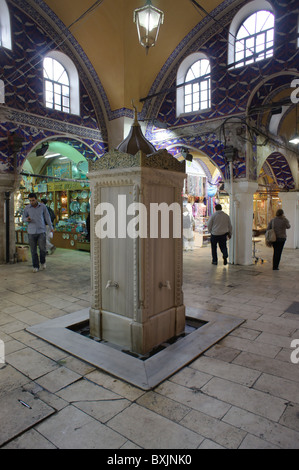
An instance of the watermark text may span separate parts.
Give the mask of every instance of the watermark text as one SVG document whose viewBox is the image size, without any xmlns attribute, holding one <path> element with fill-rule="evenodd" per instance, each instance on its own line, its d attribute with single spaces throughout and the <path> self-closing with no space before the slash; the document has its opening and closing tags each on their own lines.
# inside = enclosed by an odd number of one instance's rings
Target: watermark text
<svg viewBox="0 0 299 470">
<path fill-rule="evenodd" d="M 96 236 L 101 239 L 108 238 L 116 238 L 120 239 L 128 237 L 132 239 L 141 238 L 171 238 L 181 238 L 181 204 L 174 202 L 169 205 L 165 202 L 157 203 L 150 203 L 149 210 L 143 203 L 135 202 L 127 205 L 126 195 L 118 195 L 117 208 L 114 204 L 107 202 L 103 202 L 97 205 L 95 209 L 95 215 L 102 217 L 96 222 L 95 229 Z"/>
<path fill-rule="evenodd" d="M 298 364 L 299 362 L 299 339 L 293 339 L 291 343 L 291 348 L 294 348 L 294 350 L 291 354 L 290 358 L 292 363 L 294 364 Z"/>
<path fill-rule="evenodd" d="M 291 93 L 291 102 L 295 104 L 298 104 L 299 102 L 299 79 L 294 79 L 291 83 L 291 87 L 296 89 Z"/>
</svg>

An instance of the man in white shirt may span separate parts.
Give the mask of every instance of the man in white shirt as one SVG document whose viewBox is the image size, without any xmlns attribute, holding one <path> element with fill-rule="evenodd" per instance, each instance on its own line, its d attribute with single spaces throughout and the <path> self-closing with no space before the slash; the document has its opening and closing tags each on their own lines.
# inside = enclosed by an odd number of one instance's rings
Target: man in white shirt
<svg viewBox="0 0 299 470">
<path fill-rule="evenodd" d="M 217 243 L 223 255 L 224 265 L 227 265 L 228 252 L 227 249 L 227 238 L 230 239 L 232 234 L 232 226 L 230 218 L 227 214 L 222 211 L 222 207 L 219 203 L 215 207 L 216 210 L 213 215 L 209 218 L 207 226 L 208 226 L 208 230 L 211 234 L 212 264 L 217 265 L 218 261 L 217 254 Z"/>
</svg>

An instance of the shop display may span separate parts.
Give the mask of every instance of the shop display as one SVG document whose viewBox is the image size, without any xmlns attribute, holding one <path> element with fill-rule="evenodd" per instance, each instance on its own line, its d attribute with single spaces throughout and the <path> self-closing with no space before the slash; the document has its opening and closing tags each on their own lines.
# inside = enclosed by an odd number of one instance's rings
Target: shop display
<svg viewBox="0 0 299 470">
<path fill-rule="evenodd" d="M 264 232 L 270 220 L 275 217 L 276 212 L 281 206 L 281 201 L 278 196 L 278 192 L 271 194 L 264 191 L 264 192 L 261 191 L 254 194 L 253 209 L 253 230 L 258 231 Z"/>
<path fill-rule="evenodd" d="M 224 212 L 228 215 L 230 215 L 230 199 L 228 195 L 220 194 L 219 197 L 219 204 L 221 204 L 223 212 Z"/>
<path fill-rule="evenodd" d="M 50 206 L 54 211 L 56 218 L 54 225 L 54 231 L 53 242 L 56 247 L 72 249 L 81 249 L 89 251 L 90 244 L 86 238 L 87 232 L 86 225 L 86 221 L 90 208 L 90 199 L 91 195 L 88 182 L 51 182 L 38 184 L 32 177 L 29 185 L 27 181 L 22 181 L 20 189 L 15 196 L 15 220 L 16 244 L 28 244 L 27 224 L 23 224 L 22 217 L 25 206 L 29 204 L 28 196 L 30 192 L 36 192 L 39 200 L 45 198 L 50 202 Z M 42 192 L 35 190 L 42 189 Z"/>
</svg>

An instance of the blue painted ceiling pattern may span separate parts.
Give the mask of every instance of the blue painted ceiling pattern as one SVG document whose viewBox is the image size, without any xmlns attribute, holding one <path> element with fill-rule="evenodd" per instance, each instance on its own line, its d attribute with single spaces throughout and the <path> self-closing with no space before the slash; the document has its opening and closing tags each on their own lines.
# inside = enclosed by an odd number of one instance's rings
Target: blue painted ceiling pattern
<svg viewBox="0 0 299 470">
<path fill-rule="evenodd" d="M 223 156 L 224 143 L 215 136 L 208 136 L 204 139 L 198 135 L 174 138 L 175 128 L 183 129 L 191 124 L 195 124 L 196 132 L 200 134 L 201 124 L 207 125 L 208 120 L 221 119 L 236 115 L 244 116 L 248 105 L 248 100 L 252 92 L 266 77 L 286 71 L 297 74 L 298 66 L 299 50 L 296 45 L 298 15 L 292 13 L 297 3 L 296 0 L 286 2 L 282 0 L 272 0 L 276 16 L 275 31 L 275 52 L 272 58 L 235 69 L 229 69 L 227 65 L 227 40 L 230 21 L 236 13 L 236 8 L 226 15 L 227 26 L 219 31 L 219 26 L 214 24 L 212 30 L 218 30 L 212 37 L 210 29 L 197 39 L 190 39 L 190 35 L 179 45 L 177 54 L 174 52 L 168 61 L 167 68 L 163 68 L 149 94 L 150 95 L 158 91 L 158 83 L 163 83 L 163 90 L 172 89 L 176 84 L 176 75 L 180 62 L 176 62 L 172 67 L 171 60 L 175 61 L 176 55 L 181 52 L 183 45 L 185 51 L 180 60 L 194 52 L 203 52 L 209 57 L 211 65 L 212 97 L 212 106 L 210 110 L 196 114 L 176 116 L 176 92 L 172 91 L 156 98 L 152 108 L 160 121 L 167 123 L 169 127 L 169 141 L 167 137 L 167 129 L 163 135 L 163 146 L 169 146 L 178 145 L 195 147 L 207 154 L 223 173 L 226 178 L 227 170 Z M 291 74 L 280 76 L 261 88 L 259 93 L 255 94 L 251 106 L 260 106 L 267 99 L 270 89 L 279 89 L 292 81 Z M 153 123 L 149 123 L 146 134 L 147 138 L 158 148 L 160 147 L 158 133 Z M 241 160 L 235 164 L 234 175 L 237 179 L 246 177 L 246 169 L 245 156 L 241 156 Z M 283 162 L 279 159 L 275 166 L 275 174 L 279 180 L 279 165 Z M 145 104 L 149 108 L 150 100 Z"/>
<path fill-rule="evenodd" d="M 269 155 L 266 161 L 271 167 L 276 179 L 277 184 L 279 188 L 288 190 L 295 189 L 295 185 L 293 177 L 288 163 L 285 157 L 279 152 L 274 152 L 270 155 Z"/>
<path fill-rule="evenodd" d="M 11 16 L 13 35 L 13 52 L 3 48 L 0 49 L 1 69 L 1 77 L 5 81 L 6 87 L 6 105 L 12 108 L 17 109 L 41 116 L 47 116 L 53 119 L 66 121 L 78 125 L 82 125 L 82 119 L 85 125 L 94 129 L 98 128 L 98 124 L 93 106 L 84 87 L 80 83 L 81 103 L 81 116 L 70 115 L 46 108 L 43 103 L 43 58 L 46 53 L 56 48 L 56 44 L 46 37 L 42 29 L 22 11 L 15 9 Z"/>
<path fill-rule="evenodd" d="M 159 91 L 159 84 L 163 82 L 163 90 L 175 86 L 177 69 L 181 61 L 189 54 L 199 51 L 205 53 L 210 58 L 212 73 L 212 108 L 206 112 L 176 117 L 176 92 L 171 92 L 156 98 L 153 102 L 146 101 L 140 118 L 158 118 L 170 126 L 161 142 L 153 123 L 149 124 L 146 136 L 157 149 L 171 147 L 170 153 L 177 154 L 182 146 L 198 149 L 208 155 L 221 171 L 225 179 L 229 178 L 228 166 L 223 154 L 223 142 L 218 133 L 201 131 L 201 126 L 206 130 L 207 122 L 224 119 L 230 116 L 244 116 L 251 91 L 266 77 L 278 73 L 283 69 L 297 71 L 299 53 L 296 47 L 297 17 L 292 12 L 298 0 L 272 0 L 276 15 L 275 53 L 273 58 L 234 70 L 227 68 L 227 42 L 229 23 L 240 7 L 248 2 L 244 1 L 235 8 L 233 0 L 226 0 L 210 14 L 216 16 L 231 6 L 221 21 L 224 28 L 207 17 L 203 20 L 189 33 L 168 58 L 153 84 L 149 94 Z M 42 140 L 62 134 L 70 127 L 75 134 L 77 125 L 77 143 L 83 142 L 87 156 L 94 159 L 94 153 L 100 155 L 107 150 L 107 130 L 101 105 L 95 96 L 94 88 L 89 83 L 81 64 L 85 64 L 94 80 L 109 119 L 119 117 L 111 114 L 110 106 L 101 84 L 85 54 L 70 34 L 69 39 L 74 50 L 64 45 L 60 49 L 72 58 L 79 71 L 81 83 L 81 117 L 59 113 L 43 107 L 42 55 L 57 44 L 52 39 L 61 40 L 52 35 L 57 34 L 46 20 L 25 0 L 7 0 L 10 10 L 15 12 L 12 16 L 13 44 L 13 52 L 0 48 L 0 77 L 6 82 L 6 105 L 20 114 L 14 119 L 19 125 L 8 122 L 0 123 L 0 171 L 14 171 L 14 160 L 7 142 L 7 131 L 18 133 L 25 141 L 18 163 L 19 169 L 30 150 Z M 273 154 L 270 160 L 274 167 L 279 182 L 282 176 L 288 179 L 288 187 L 293 186 L 285 162 L 278 154 Z M 234 178 L 246 178 L 246 157 L 240 152 L 238 161 L 234 163 Z M 36 5 L 43 9 L 64 33 L 66 28 L 42 0 L 35 0 Z M 267 99 L 267 86 L 254 96 L 251 106 L 257 106 Z M 288 79 L 284 76 L 275 78 L 275 86 L 279 88 L 286 85 Z M 119 115 L 130 115 L 132 110 L 121 109 Z M 194 134 L 183 132 L 194 125 Z M 210 23 L 209 28 L 201 35 L 201 29 Z M 182 130 L 174 136 L 173 127 Z M 93 137 L 87 135 L 89 128 Z M 51 121 L 53 128 L 48 128 Z"/>
<path fill-rule="evenodd" d="M 88 160 L 93 160 L 108 151 L 107 145 L 101 142 L 86 138 L 83 139 L 67 137 L 48 130 L 39 129 L 35 127 L 25 126 L 20 126 L 11 122 L 0 122 L 0 172 L 8 172 L 21 171 L 23 165 L 27 155 L 41 142 L 60 139 L 59 141 L 70 145 L 75 148 Z M 17 161 L 14 157 L 14 150 L 7 135 L 16 135 L 22 142 L 22 148 L 20 153 L 19 151 Z"/>
<path fill-rule="evenodd" d="M 49 37 L 54 34 L 57 42 L 61 40 L 57 34 L 29 3 L 24 0 L 18 0 L 17 3 L 7 0 L 11 17 L 13 51 L 0 47 L 0 78 L 5 82 L 5 110 L 9 118 L 7 123 L 2 119 L 0 127 L 0 172 L 6 172 L 13 171 L 15 163 L 7 139 L 7 134 L 13 132 L 23 139 L 23 147 L 18 155 L 17 168 L 21 167 L 26 156 L 34 146 L 38 144 L 40 139 L 45 139 L 62 134 L 71 133 L 90 148 L 90 155 L 93 159 L 95 154 L 100 155 L 107 150 L 107 132 L 103 114 L 97 99 L 91 100 L 91 95 L 94 99 L 92 87 L 89 85 L 80 63 L 73 52 L 63 44 L 58 49 L 67 54 L 73 61 L 77 67 L 80 77 L 80 116 L 60 112 L 46 108 L 43 103 L 43 57 L 46 52 L 57 48 L 57 44 Z M 100 120 L 101 128 L 99 128 L 99 116 Z"/>
</svg>

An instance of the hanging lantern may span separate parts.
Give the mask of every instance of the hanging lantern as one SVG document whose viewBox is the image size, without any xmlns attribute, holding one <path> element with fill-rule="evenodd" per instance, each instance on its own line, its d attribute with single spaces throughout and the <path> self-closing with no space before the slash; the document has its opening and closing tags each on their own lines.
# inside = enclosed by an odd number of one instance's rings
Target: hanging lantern
<svg viewBox="0 0 299 470">
<path fill-rule="evenodd" d="M 136 23 L 137 27 L 139 42 L 142 46 L 146 48 L 147 53 L 149 48 L 155 46 L 159 32 L 160 26 L 164 20 L 164 13 L 160 10 L 152 6 L 151 0 L 147 0 L 145 6 L 134 10 L 134 22 Z"/>
</svg>

